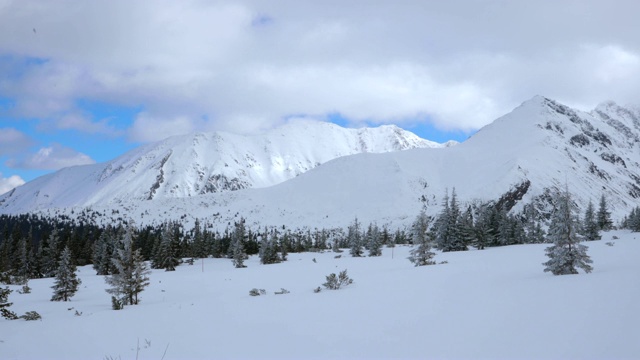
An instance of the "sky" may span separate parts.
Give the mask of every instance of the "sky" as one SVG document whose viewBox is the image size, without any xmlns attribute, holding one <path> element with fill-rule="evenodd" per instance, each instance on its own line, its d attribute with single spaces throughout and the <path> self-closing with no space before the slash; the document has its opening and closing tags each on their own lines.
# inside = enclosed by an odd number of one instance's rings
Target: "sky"
<svg viewBox="0 0 640 360">
<path fill-rule="evenodd" d="M 600 102 L 611 100 L 623 105 L 640 103 L 640 28 L 637 24 L 640 1 L 550 0 L 526 1 L 489 0 L 413 1 L 340 1 L 276 0 L 272 1 L 138 0 L 0 0 L 0 193 L 62 167 L 108 161 L 142 144 L 194 131 L 226 131 L 244 134 L 258 133 L 303 117 L 355 127 L 395 124 L 432 141 L 463 140 L 482 127 L 537 94 L 583 110 L 591 110 Z"/>
</svg>

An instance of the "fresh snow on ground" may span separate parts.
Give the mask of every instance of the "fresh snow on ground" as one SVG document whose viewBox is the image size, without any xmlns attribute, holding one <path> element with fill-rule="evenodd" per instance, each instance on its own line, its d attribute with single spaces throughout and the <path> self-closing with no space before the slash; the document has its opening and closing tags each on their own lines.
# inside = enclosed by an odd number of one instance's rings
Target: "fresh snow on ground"
<svg viewBox="0 0 640 360">
<path fill-rule="evenodd" d="M 257 256 L 252 256 L 244 269 L 235 269 L 229 259 L 206 259 L 193 265 L 180 265 L 175 272 L 153 271 L 150 286 L 141 294 L 142 304 L 119 311 L 112 310 L 103 275 L 98 277 L 90 266 L 78 268 L 82 286 L 71 302 L 50 302 L 52 279 L 31 280 L 32 294 L 10 294 L 11 309 L 20 315 L 33 309 L 42 315 L 42 321 L 0 320 L 0 359 L 170 359 L 251 358 L 498 358 L 607 359 L 640 358 L 640 261 L 640 234 L 617 231 L 603 234 L 603 240 L 587 243 L 595 267 L 591 274 L 555 276 L 543 272 L 545 244 L 511 246 L 475 251 L 436 254 L 435 261 L 449 263 L 415 268 L 406 258 L 411 247 L 385 248 L 381 258 L 351 258 L 346 250 L 339 259 L 333 252 L 290 254 L 287 263 L 260 266 Z M 317 294 L 312 291 L 325 281 L 325 276 L 346 269 L 354 282 L 351 286 L 336 291 L 325 290 Z M 267 296 L 250 297 L 251 288 L 267 289 Z M 273 295 L 282 288 L 289 290 L 289 294 Z"/>
</svg>

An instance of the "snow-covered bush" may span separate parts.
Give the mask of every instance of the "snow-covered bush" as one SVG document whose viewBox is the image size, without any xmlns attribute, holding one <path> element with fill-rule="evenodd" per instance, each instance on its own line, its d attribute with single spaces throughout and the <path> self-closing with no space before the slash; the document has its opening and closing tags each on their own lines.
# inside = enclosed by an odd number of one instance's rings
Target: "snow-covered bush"
<svg viewBox="0 0 640 360">
<path fill-rule="evenodd" d="M 41 320 L 42 318 L 40 314 L 35 311 L 28 311 L 23 315 L 19 317 L 27 321 Z"/>
<path fill-rule="evenodd" d="M 264 289 L 260 289 L 254 288 L 250 290 L 249 295 L 251 296 L 255 296 L 266 295 L 266 290 Z"/>
<path fill-rule="evenodd" d="M 339 289 L 343 286 L 346 286 L 352 283 L 353 281 L 347 274 L 346 268 L 344 271 L 340 272 L 337 277 L 335 273 L 329 274 L 331 275 L 326 276 L 326 283 L 323 284 L 324 287 L 330 290 L 335 290 Z"/>
<path fill-rule="evenodd" d="M 274 294 L 278 295 L 281 294 L 287 294 L 291 292 L 283 288 L 280 289 L 282 290 L 274 292 Z"/>
</svg>

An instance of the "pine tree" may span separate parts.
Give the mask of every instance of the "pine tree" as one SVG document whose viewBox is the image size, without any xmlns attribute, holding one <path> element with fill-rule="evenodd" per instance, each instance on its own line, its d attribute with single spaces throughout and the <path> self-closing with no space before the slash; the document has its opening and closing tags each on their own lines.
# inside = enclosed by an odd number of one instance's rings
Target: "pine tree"
<svg viewBox="0 0 640 360">
<path fill-rule="evenodd" d="M 456 193 L 454 187 L 450 201 L 447 192 L 443 201 L 443 209 L 436 220 L 435 224 L 436 242 L 437 247 L 444 252 L 455 251 L 462 251 L 468 249 L 464 241 L 461 229 L 460 218 L 461 217 Z"/>
<path fill-rule="evenodd" d="M 281 259 L 278 253 L 278 244 L 279 240 L 276 230 L 272 230 L 271 235 L 265 228 L 265 231 L 261 238 L 260 244 L 259 257 L 262 264 L 272 264 L 281 262 Z"/>
<path fill-rule="evenodd" d="M 139 249 L 133 250 L 134 235 L 134 231 L 130 223 L 119 241 L 118 246 L 112 259 L 113 265 L 116 270 L 114 274 L 105 278 L 105 280 L 110 287 L 107 292 L 122 301 L 123 305 L 134 305 L 139 303 L 138 295 L 149 283 L 148 275 L 150 272 L 147 268 Z"/>
<path fill-rule="evenodd" d="M 8 309 L 13 303 L 8 302 L 8 297 L 12 291 L 8 288 L 0 288 L 0 316 L 6 319 L 11 320 L 15 320 L 19 317 L 13 312 Z"/>
<path fill-rule="evenodd" d="M 416 266 L 432 265 L 436 263 L 431 259 L 436 255 L 431 250 L 431 240 L 428 234 L 430 219 L 423 209 L 412 224 L 411 233 L 412 240 L 414 247 L 410 252 L 409 260 Z"/>
<path fill-rule="evenodd" d="M 589 241 L 598 240 L 601 238 L 599 231 L 599 227 L 595 217 L 593 202 L 589 201 L 585 214 L 583 222 L 584 234 L 585 240 Z"/>
<path fill-rule="evenodd" d="M 193 257 L 200 258 L 204 258 L 208 257 L 208 253 L 204 234 L 203 233 L 199 219 L 196 218 L 193 231 L 192 254 Z"/>
<path fill-rule="evenodd" d="M 367 246 L 368 252 L 368 256 L 372 257 L 373 256 L 382 256 L 382 240 L 380 234 L 379 227 L 375 224 L 370 224 L 367 231 L 366 236 Z"/>
<path fill-rule="evenodd" d="M 598 212 L 597 213 L 597 221 L 599 229 L 605 231 L 611 229 L 613 224 L 610 216 L 612 216 L 608 210 L 608 205 L 604 194 L 602 194 L 600 199 Z"/>
<path fill-rule="evenodd" d="M 551 223 L 549 229 L 549 241 L 554 244 L 545 250 L 546 254 L 550 259 L 542 265 L 545 266 L 544 272 L 551 272 L 555 275 L 578 274 L 577 267 L 582 269 L 587 273 L 592 271 L 591 265 L 592 261 L 586 252 L 588 248 L 584 245 L 580 244 L 576 221 L 572 214 L 571 201 L 569 192 L 566 189 L 564 193 L 559 193 L 556 197 L 556 205 L 551 219 Z"/>
<path fill-rule="evenodd" d="M 180 264 L 180 260 L 177 254 L 179 250 L 179 239 L 176 235 L 177 228 L 170 223 L 164 223 L 162 230 L 152 264 L 152 268 L 163 269 L 167 271 L 175 271 L 176 267 Z"/>
<path fill-rule="evenodd" d="M 233 264 L 236 268 L 243 268 L 247 266 L 243 262 L 248 259 L 244 246 L 244 242 L 247 235 L 246 234 L 245 226 L 244 225 L 245 221 L 242 217 L 241 220 L 236 223 L 235 228 L 232 234 L 232 242 L 230 248 L 232 256 L 232 260 Z"/>
<path fill-rule="evenodd" d="M 355 218 L 354 223 L 349 226 L 347 238 L 349 243 L 350 249 L 350 255 L 353 257 L 361 257 L 363 254 L 363 237 L 361 233 L 360 227 L 360 223 L 359 223 L 357 218 Z"/>
<path fill-rule="evenodd" d="M 96 271 L 98 275 L 110 275 L 113 271 L 113 265 L 111 260 L 115 250 L 115 237 L 114 230 L 110 225 L 107 228 L 103 230 L 94 245 L 93 254 L 93 267 Z"/>
<path fill-rule="evenodd" d="M 49 236 L 40 246 L 42 248 L 41 255 L 40 264 L 42 276 L 46 277 L 50 277 L 55 276 L 58 265 L 59 254 L 60 238 L 58 235 L 58 229 L 54 228 Z"/>
<path fill-rule="evenodd" d="M 55 291 L 50 301 L 68 301 L 76 293 L 81 282 L 81 280 L 77 278 L 76 271 L 76 266 L 71 261 L 71 253 L 68 247 L 66 245 L 62 252 L 55 278 L 54 284 L 51 288 Z"/>
</svg>

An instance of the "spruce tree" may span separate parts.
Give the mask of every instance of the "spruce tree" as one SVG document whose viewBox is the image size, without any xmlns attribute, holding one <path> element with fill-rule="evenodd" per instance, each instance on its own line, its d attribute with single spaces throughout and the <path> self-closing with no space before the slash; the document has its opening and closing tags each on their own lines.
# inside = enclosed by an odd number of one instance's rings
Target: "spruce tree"
<svg viewBox="0 0 640 360">
<path fill-rule="evenodd" d="M 349 226 L 347 238 L 349 243 L 350 249 L 350 255 L 353 257 L 361 257 L 363 254 L 363 237 L 360 228 L 360 224 L 357 218 L 355 218 L 354 223 Z"/>
<path fill-rule="evenodd" d="M 41 256 L 41 271 L 44 277 L 51 277 L 55 276 L 55 272 L 58 265 L 59 253 L 59 239 L 58 230 L 54 228 L 47 239 L 45 244 L 41 245 L 42 249 Z"/>
<path fill-rule="evenodd" d="M 149 283 L 148 275 L 150 272 L 147 268 L 139 249 L 133 250 L 134 235 L 134 231 L 131 224 L 128 224 L 124 233 L 120 239 L 112 261 L 115 270 L 114 274 L 105 278 L 105 280 L 111 287 L 105 291 L 115 297 L 125 305 L 134 305 L 139 303 L 139 295 Z"/>
<path fill-rule="evenodd" d="M 600 199 L 598 212 L 597 213 L 597 221 L 599 229 L 605 231 L 611 229 L 613 224 L 611 219 L 611 215 L 608 209 L 608 205 L 604 194 L 602 194 Z"/>
<path fill-rule="evenodd" d="M 232 242 L 230 246 L 230 250 L 231 252 L 233 265 L 237 268 L 242 268 L 246 267 L 243 262 L 248 259 L 244 246 L 245 241 L 247 236 L 245 226 L 245 221 L 242 217 L 238 222 L 235 223 L 235 228 L 232 234 Z"/>
<path fill-rule="evenodd" d="M 8 302 L 8 297 L 12 291 L 8 288 L 0 288 L 0 316 L 6 319 L 11 320 L 15 320 L 19 317 L 12 311 L 8 309 L 13 303 Z"/>
<path fill-rule="evenodd" d="M 76 293 L 81 282 L 81 280 L 77 278 L 76 271 L 76 266 L 71 261 L 71 253 L 68 247 L 66 245 L 61 254 L 58 268 L 56 272 L 54 284 L 51 288 L 55 291 L 50 301 L 68 301 Z"/>
<path fill-rule="evenodd" d="M 370 224 L 367 231 L 366 236 L 367 246 L 368 252 L 368 256 L 372 257 L 373 256 L 382 256 L 382 241 L 379 229 L 376 224 Z"/>
<path fill-rule="evenodd" d="M 163 226 L 161 235 L 156 249 L 152 266 L 154 268 L 161 269 L 165 269 L 165 271 L 175 271 L 176 267 L 179 265 L 180 261 L 177 254 L 179 250 L 178 236 L 174 233 L 179 230 L 167 221 Z"/>
<path fill-rule="evenodd" d="M 549 227 L 549 241 L 554 244 L 545 250 L 546 254 L 550 259 L 543 264 L 545 267 L 544 272 L 551 272 L 555 275 L 575 274 L 579 273 L 576 268 L 581 268 L 587 273 L 592 271 L 591 265 L 592 261 L 586 252 L 588 247 L 579 243 L 580 239 L 577 231 L 578 227 L 572 212 L 570 195 L 567 188 L 564 193 L 558 193 L 556 197 L 556 205 L 551 218 L 551 223 Z"/>
<path fill-rule="evenodd" d="M 436 263 L 431 259 L 436 255 L 431 250 L 431 240 L 428 233 L 430 220 L 423 209 L 412 224 L 411 233 L 412 241 L 414 245 L 413 249 L 410 252 L 410 256 L 407 258 L 416 266 L 432 265 Z"/>
<path fill-rule="evenodd" d="M 589 241 L 598 240 L 601 238 L 599 231 L 599 227 L 595 217 L 593 202 L 589 201 L 585 214 L 583 222 L 584 236 L 585 240 Z"/>
</svg>

